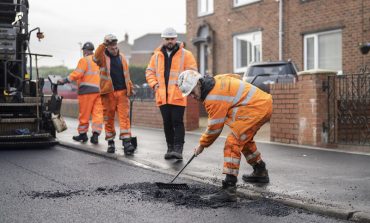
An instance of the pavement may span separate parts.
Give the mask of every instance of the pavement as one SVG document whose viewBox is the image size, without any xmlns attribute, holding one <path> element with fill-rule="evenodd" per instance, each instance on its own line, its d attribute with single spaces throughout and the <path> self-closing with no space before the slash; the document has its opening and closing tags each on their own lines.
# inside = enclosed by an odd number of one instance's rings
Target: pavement
<svg viewBox="0 0 370 223">
<path fill-rule="evenodd" d="M 355 149 L 337 150 L 314 147 L 274 143 L 269 141 L 269 127 L 268 123 L 260 129 L 255 138 L 256 142 L 269 171 L 270 183 L 266 185 L 245 184 L 240 177 L 245 173 L 249 173 L 253 170 L 246 162 L 242 162 L 238 182 L 238 191 L 252 198 L 264 197 L 273 200 L 295 207 L 302 208 L 317 213 L 342 219 L 360 222 L 370 222 L 370 153 L 360 152 Z M 175 175 L 192 155 L 193 148 L 197 146 L 200 135 L 205 128 L 205 119 L 200 120 L 200 126 L 198 130 L 186 132 L 184 152 L 184 161 L 164 160 L 163 155 L 167 151 L 163 129 L 158 129 L 133 126 L 132 130 L 133 136 L 137 136 L 138 142 L 138 147 L 134 155 L 128 157 L 123 154 L 121 141 L 116 140 L 116 151 L 114 155 L 106 153 L 107 144 L 104 140 L 104 135 L 100 136 L 98 145 L 93 145 L 89 142 L 85 143 L 74 142 L 71 137 L 77 134 L 78 119 L 64 117 L 69 129 L 64 132 L 58 133 L 57 137 L 62 145 L 75 149 L 112 158 L 146 168 Z M 226 127 L 214 144 L 193 160 L 180 176 L 207 183 L 219 185 L 224 176 L 222 175 L 223 159 L 223 147 L 226 136 L 230 130 Z"/>
</svg>

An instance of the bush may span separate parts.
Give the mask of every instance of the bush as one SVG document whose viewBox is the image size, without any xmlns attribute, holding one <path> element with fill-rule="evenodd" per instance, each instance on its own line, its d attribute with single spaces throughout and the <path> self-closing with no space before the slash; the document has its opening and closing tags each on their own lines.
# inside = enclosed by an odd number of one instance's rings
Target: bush
<svg viewBox="0 0 370 223">
<path fill-rule="evenodd" d="M 142 85 L 144 83 L 146 83 L 145 73 L 146 69 L 146 67 L 142 66 L 129 66 L 130 73 L 131 77 L 131 82 L 132 80 L 133 84 Z"/>
<path fill-rule="evenodd" d="M 65 77 L 69 75 L 74 69 L 69 69 L 68 67 L 64 66 L 55 66 L 51 67 L 44 66 L 40 67 L 39 68 L 39 77 L 46 78 L 49 74 L 58 75 Z M 33 79 L 37 78 L 36 77 L 36 69 L 37 68 L 33 67 L 32 72 Z M 28 69 L 29 71 L 29 68 Z"/>
</svg>

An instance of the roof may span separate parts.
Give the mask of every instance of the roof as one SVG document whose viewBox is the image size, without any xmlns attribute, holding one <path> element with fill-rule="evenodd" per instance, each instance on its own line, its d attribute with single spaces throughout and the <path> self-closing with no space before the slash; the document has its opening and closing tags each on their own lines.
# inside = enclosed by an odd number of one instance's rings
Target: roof
<svg viewBox="0 0 370 223">
<path fill-rule="evenodd" d="M 119 44 L 117 44 L 120 51 L 124 53 L 127 56 L 131 55 L 132 47 L 133 46 L 126 41 L 124 40 L 119 42 L 117 43 Z"/>
<path fill-rule="evenodd" d="M 162 42 L 161 33 L 148 33 L 134 40 L 134 45 L 133 43 L 132 51 L 148 51 L 153 52 L 161 43 Z M 181 33 L 178 33 L 178 41 L 184 42 L 186 39 L 186 38 L 185 34 Z"/>
</svg>

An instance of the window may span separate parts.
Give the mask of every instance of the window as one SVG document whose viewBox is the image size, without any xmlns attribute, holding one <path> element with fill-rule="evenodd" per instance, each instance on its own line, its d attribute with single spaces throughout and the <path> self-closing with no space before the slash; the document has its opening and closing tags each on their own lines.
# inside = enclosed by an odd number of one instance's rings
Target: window
<svg viewBox="0 0 370 223">
<path fill-rule="evenodd" d="M 234 0 L 234 7 L 237 7 L 243 5 L 249 4 L 254 2 L 261 1 L 259 0 Z"/>
<path fill-rule="evenodd" d="M 306 35 L 304 37 L 304 70 L 315 69 L 326 69 L 338 71 L 342 70 L 342 30 L 336 30 L 334 31 L 325 32 Z"/>
<path fill-rule="evenodd" d="M 207 15 L 213 13 L 214 9 L 214 1 L 212 0 L 198 0 L 198 16 L 202 16 Z"/>
<path fill-rule="evenodd" d="M 257 62 L 261 61 L 262 57 L 261 46 L 261 36 L 262 36 L 261 32 L 252 32 L 254 33 L 250 33 L 238 35 L 234 36 L 233 40 L 234 50 L 233 54 L 234 68 L 234 72 L 239 73 L 244 72 L 247 66 L 252 62 Z"/>
</svg>

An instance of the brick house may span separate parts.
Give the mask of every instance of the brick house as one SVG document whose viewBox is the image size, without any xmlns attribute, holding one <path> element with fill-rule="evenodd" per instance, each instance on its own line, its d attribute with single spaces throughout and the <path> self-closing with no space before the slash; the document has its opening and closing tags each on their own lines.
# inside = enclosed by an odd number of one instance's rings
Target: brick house
<svg viewBox="0 0 370 223">
<path fill-rule="evenodd" d="M 350 0 L 242 0 L 221 1 L 209 0 L 187 0 L 187 36 L 188 48 L 196 55 L 201 72 L 206 72 L 215 74 L 228 72 L 243 73 L 248 64 L 254 61 L 271 61 L 292 59 L 297 66 L 299 70 L 315 69 L 319 68 L 347 72 L 357 72 L 362 65 L 369 62 L 368 58 L 359 52 L 359 44 L 370 41 L 370 1 Z"/>
<path fill-rule="evenodd" d="M 142 66 L 147 66 L 154 51 L 161 43 L 162 41 L 161 34 L 159 33 L 148 33 L 134 40 L 134 43 L 132 48 L 131 57 L 131 65 Z M 185 34 L 178 33 L 178 41 L 184 42 L 185 40 Z"/>
</svg>

